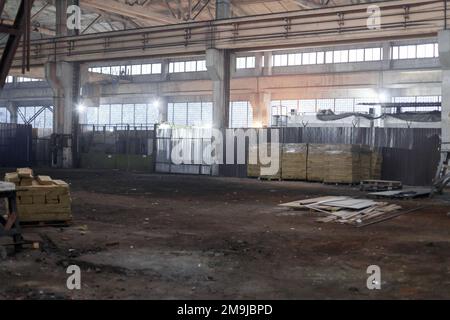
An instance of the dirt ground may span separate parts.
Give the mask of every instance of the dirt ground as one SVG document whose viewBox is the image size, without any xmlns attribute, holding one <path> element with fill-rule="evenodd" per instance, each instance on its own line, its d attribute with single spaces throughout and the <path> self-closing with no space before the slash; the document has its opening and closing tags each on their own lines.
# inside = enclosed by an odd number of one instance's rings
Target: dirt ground
<svg viewBox="0 0 450 320">
<path fill-rule="evenodd" d="M 428 205 L 426 209 L 379 224 L 363 228 L 334 224 L 317 224 L 314 214 L 286 210 L 276 206 L 281 203 L 324 195 L 340 195 L 365 196 L 355 188 L 295 182 L 262 182 L 255 180 L 202 177 L 140 174 L 112 171 L 59 170 L 39 170 L 39 174 L 47 174 L 71 183 L 74 223 L 69 228 L 37 228 L 25 230 L 25 239 L 44 241 L 40 250 L 26 249 L 20 253 L 0 260 L 0 299 L 399 299 L 450 299 L 450 216 L 450 203 L 443 200 L 411 200 L 398 203 L 407 209 Z M 74 263 L 82 269 L 82 291 L 69 291 L 66 286 L 66 267 Z M 382 271 L 382 290 L 368 291 L 366 268 L 371 265 L 379 265 Z"/>
</svg>

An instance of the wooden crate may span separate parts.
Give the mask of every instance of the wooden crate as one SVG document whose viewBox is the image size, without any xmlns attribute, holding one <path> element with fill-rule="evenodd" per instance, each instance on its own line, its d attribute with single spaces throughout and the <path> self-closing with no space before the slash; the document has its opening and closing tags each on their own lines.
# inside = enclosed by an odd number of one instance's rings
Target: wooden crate
<svg viewBox="0 0 450 320">
<path fill-rule="evenodd" d="M 307 180 L 307 170 L 308 148 L 308 144 L 285 144 L 282 149 L 281 162 L 281 171 L 283 180 Z"/>
</svg>

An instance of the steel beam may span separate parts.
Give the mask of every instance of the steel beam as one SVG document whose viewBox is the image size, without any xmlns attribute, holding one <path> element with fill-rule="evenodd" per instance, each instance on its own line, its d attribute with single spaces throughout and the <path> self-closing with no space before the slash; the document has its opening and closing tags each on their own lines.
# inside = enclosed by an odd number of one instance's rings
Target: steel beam
<svg viewBox="0 0 450 320">
<path fill-rule="evenodd" d="M 7 0 L 0 0 L 0 16 L 3 11 L 6 1 Z"/>
<path fill-rule="evenodd" d="M 366 25 L 369 15 L 366 4 L 304 10 L 286 13 L 264 15 L 205 22 L 197 22 L 87 35 L 38 40 L 32 42 L 32 65 L 39 66 L 51 61 L 87 62 L 120 60 L 125 57 L 129 59 L 148 58 L 166 56 L 204 54 L 208 48 L 227 49 L 235 51 L 254 50 L 265 50 L 285 48 L 313 47 L 340 44 L 427 37 L 435 37 L 439 31 L 444 29 L 447 16 L 445 2 L 440 0 L 392 0 L 394 1 L 377 2 L 382 14 L 380 29 L 371 29 Z M 16 60 L 15 65 L 19 65 L 20 61 Z"/>
<path fill-rule="evenodd" d="M 27 33 L 28 24 L 30 21 L 30 13 L 34 0 L 22 0 L 18 9 L 14 23 L 12 26 L 0 25 L 0 31 L 9 34 L 9 36 L 5 46 L 3 49 L 3 53 L 0 62 L 0 88 L 3 87 L 9 72 L 9 71 L 14 63 L 14 59 L 21 61 L 22 69 L 23 69 L 26 63 L 29 67 L 27 59 L 29 51 L 29 46 L 24 45 L 19 55 L 14 56 L 18 50 L 22 36 L 24 37 L 23 42 L 28 44 Z M 22 51 L 26 49 L 26 52 Z"/>
</svg>

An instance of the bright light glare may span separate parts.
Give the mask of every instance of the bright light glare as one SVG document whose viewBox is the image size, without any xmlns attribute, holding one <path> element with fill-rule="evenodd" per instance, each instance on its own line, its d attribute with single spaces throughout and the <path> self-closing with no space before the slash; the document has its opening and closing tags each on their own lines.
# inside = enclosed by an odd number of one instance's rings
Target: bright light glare
<svg viewBox="0 0 450 320">
<path fill-rule="evenodd" d="M 164 123 L 160 125 L 159 124 L 159 129 L 169 129 L 172 127 L 168 124 Z"/>
<path fill-rule="evenodd" d="M 254 122 L 253 127 L 256 128 L 263 128 L 263 126 L 262 122 L 256 121 L 258 122 Z"/>
<path fill-rule="evenodd" d="M 380 91 L 378 94 L 378 98 L 379 102 L 383 103 L 388 102 L 389 98 L 389 97 L 388 93 L 384 91 Z"/>
<path fill-rule="evenodd" d="M 159 108 L 160 106 L 160 100 L 159 99 L 155 99 L 152 104 L 154 104 L 152 105 L 156 108 Z"/>
<path fill-rule="evenodd" d="M 76 109 L 78 113 L 84 113 L 86 110 L 86 106 L 82 104 L 78 104 L 80 105 L 77 105 Z"/>
</svg>

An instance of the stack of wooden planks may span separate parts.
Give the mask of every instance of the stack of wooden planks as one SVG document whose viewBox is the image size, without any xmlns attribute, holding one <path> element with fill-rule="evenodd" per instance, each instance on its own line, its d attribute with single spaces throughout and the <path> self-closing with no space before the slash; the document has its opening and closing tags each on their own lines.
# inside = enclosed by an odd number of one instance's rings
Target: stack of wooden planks
<svg viewBox="0 0 450 320">
<path fill-rule="evenodd" d="M 270 158 L 271 147 L 273 147 L 269 144 L 263 144 L 259 146 L 250 146 L 249 150 L 247 170 L 247 175 L 248 177 L 265 179 L 270 180 L 281 180 L 281 164 L 279 160 L 278 162 L 279 166 L 276 174 L 268 176 L 262 174 L 261 168 L 269 168 L 270 164 L 267 165 L 261 162 L 260 155 L 260 148 L 265 148 L 265 152 Z"/>
<path fill-rule="evenodd" d="M 17 186 L 31 186 L 33 181 L 33 172 L 31 169 L 27 168 L 18 168 L 16 172 L 12 173 L 6 173 L 5 177 L 5 181 L 13 183 Z"/>
<path fill-rule="evenodd" d="M 313 182 L 324 182 L 328 172 L 329 161 L 328 161 L 327 157 L 330 153 L 334 151 L 336 147 L 334 145 L 320 144 L 309 144 L 308 147 L 307 170 L 307 180 Z"/>
<path fill-rule="evenodd" d="M 19 169 L 14 173 L 7 173 L 5 176 L 5 181 L 16 184 L 17 196 L 17 208 L 19 216 L 21 222 L 29 223 L 33 222 L 62 222 L 67 223 L 72 220 L 71 207 L 71 201 L 69 185 L 63 181 L 59 180 L 54 180 L 50 177 L 46 176 L 38 176 L 35 178 L 32 170 L 28 168 Z"/>
<path fill-rule="evenodd" d="M 371 156 L 369 147 L 356 145 L 336 145 L 322 153 L 323 158 L 327 165 L 327 168 L 324 180 L 325 183 L 337 183 L 354 184 L 359 182 L 362 178 L 368 179 L 370 175 Z"/>
<path fill-rule="evenodd" d="M 255 159 L 258 159 L 259 151 L 257 146 L 251 147 L 249 151 L 248 166 L 248 177 L 254 177 L 272 179 L 295 180 L 303 180 L 313 182 L 322 182 L 332 184 L 358 184 L 361 180 L 375 179 L 381 176 L 381 167 L 382 159 L 381 154 L 376 151 L 372 151 L 369 146 L 361 145 L 342 145 L 320 144 L 284 144 L 281 148 L 280 171 L 279 173 L 270 177 L 265 177 L 261 176 L 261 170 L 262 166 L 260 162 L 255 163 Z M 265 149 L 270 146 L 264 145 Z"/>
<path fill-rule="evenodd" d="M 282 175 L 282 179 L 287 180 L 307 180 L 307 170 L 308 148 L 308 144 L 285 144 L 282 149 L 281 170 Z"/>
<path fill-rule="evenodd" d="M 309 147 L 307 176 L 309 181 L 315 181 L 329 183 L 356 184 L 362 180 L 371 178 L 372 170 L 372 152 L 369 146 L 359 145 L 332 145 L 310 144 Z"/>
<path fill-rule="evenodd" d="M 247 172 L 248 177 L 254 178 L 258 178 L 260 176 L 261 172 L 261 168 L 259 164 L 259 151 L 258 146 L 250 146 L 249 151 L 248 159 Z"/>
<path fill-rule="evenodd" d="M 383 157 L 381 152 L 376 150 L 371 152 L 371 166 L 370 179 L 380 180 L 382 176 L 382 169 Z"/>
<path fill-rule="evenodd" d="M 348 197 L 341 197 L 328 196 L 318 198 L 303 200 L 282 204 L 281 207 L 289 208 L 297 210 L 307 210 L 319 213 L 326 216 L 317 219 L 317 222 L 325 223 L 334 222 L 354 225 L 358 226 L 358 225 L 372 221 L 372 220 L 397 211 L 402 208 L 398 205 L 364 199 L 356 199 Z"/>
</svg>

